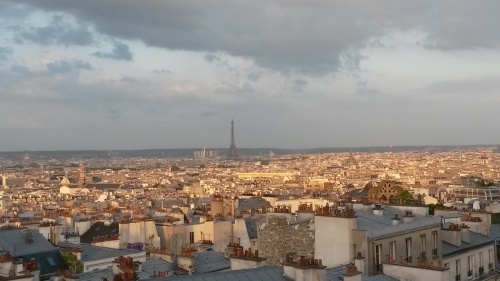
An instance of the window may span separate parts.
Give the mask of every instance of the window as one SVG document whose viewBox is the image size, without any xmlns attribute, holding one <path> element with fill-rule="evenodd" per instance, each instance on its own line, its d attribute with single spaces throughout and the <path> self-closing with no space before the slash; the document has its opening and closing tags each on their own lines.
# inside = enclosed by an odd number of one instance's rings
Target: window
<svg viewBox="0 0 500 281">
<path fill-rule="evenodd" d="M 389 243 L 389 253 L 391 259 L 392 257 L 392 260 L 396 260 L 396 241 L 394 241 Z"/>
<path fill-rule="evenodd" d="M 57 265 L 53 259 L 52 257 L 48 257 L 46 258 L 50 266 L 55 266 Z"/>
<path fill-rule="evenodd" d="M 405 241 L 406 253 L 406 259 L 408 263 L 411 263 L 411 238 L 407 238 Z"/>
<path fill-rule="evenodd" d="M 420 253 L 422 258 L 425 258 L 426 250 L 426 235 L 424 234 L 425 235 L 420 235 Z"/>
<path fill-rule="evenodd" d="M 194 242 L 194 232 L 190 232 L 190 243 L 193 244 Z"/>
<path fill-rule="evenodd" d="M 375 265 L 377 273 L 378 272 L 382 272 L 382 266 L 381 268 L 382 260 L 382 246 L 381 244 L 377 244 L 375 250 L 376 254 L 375 259 L 376 265 Z"/>
<path fill-rule="evenodd" d="M 460 259 L 456 260 L 455 264 L 455 268 L 456 276 L 459 276 L 460 274 Z"/>
<path fill-rule="evenodd" d="M 473 266 L 474 268 L 473 261 L 474 263 L 473 259 L 473 256 L 468 256 L 468 260 L 467 267 L 468 277 L 472 277 L 473 273 Z"/>
<path fill-rule="evenodd" d="M 438 246 L 437 235 L 438 235 L 437 231 L 433 231 L 435 232 L 432 232 L 432 242 L 433 256 L 437 256 L 438 254 L 437 247 L 438 249 L 437 244 Z"/>
<path fill-rule="evenodd" d="M 483 253 L 481 253 L 483 252 L 479 253 L 479 267 L 482 267 L 483 265 Z"/>
<path fill-rule="evenodd" d="M 488 261 L 489 265 L 488 263 L 489 270 L 493 270 L 493 252 L 490 248 L 490 250 L 488 250 Z"/>
</svg>

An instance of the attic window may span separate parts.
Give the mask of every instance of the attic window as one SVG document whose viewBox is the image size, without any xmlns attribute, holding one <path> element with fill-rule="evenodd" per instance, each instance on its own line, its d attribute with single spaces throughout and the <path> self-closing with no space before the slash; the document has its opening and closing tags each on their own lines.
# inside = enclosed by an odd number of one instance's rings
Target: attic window
<svg viewBox="0 0 500 281">
<path fill-rule="evenodd" d="M 110 232 L 113 233 L 114 233 L 118 230 L 116 229 L 114 229 Z"/>
<path fill-rule="evenodd" d="M 50 266 L 56 266 L 56 264 L 52 258 L 53 257 L 48 257 L 46 258 Z"/>
</svg>

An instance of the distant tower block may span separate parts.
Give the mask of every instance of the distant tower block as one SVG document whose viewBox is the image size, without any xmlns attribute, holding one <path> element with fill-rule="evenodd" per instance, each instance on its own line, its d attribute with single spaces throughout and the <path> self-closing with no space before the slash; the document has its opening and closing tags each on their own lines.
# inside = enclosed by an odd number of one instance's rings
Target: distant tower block
<svg viewBox="0 0 500 281">
<path fill-rule="evenodd" d="M 238 156 L 236 150 L 234 132 L 234 122 L 232 119 L 231 124 L 231 143 L 229 152 L 228 157 L 228 159 L 237 160 L 238 158 Z"/>
</svg>

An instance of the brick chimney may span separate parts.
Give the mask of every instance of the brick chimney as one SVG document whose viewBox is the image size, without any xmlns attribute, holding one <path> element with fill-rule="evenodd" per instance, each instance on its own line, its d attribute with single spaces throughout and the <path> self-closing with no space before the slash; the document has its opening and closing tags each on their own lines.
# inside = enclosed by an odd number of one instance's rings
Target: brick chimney
<svg viewBox="0 0 500 281">
<path fill-rule="evenodd" d="M 343 276 L 343 280 L 346 281 L 361 281 L 362 279 L 362 273 L 359 271 L 358 271 L 356 266 L 352 264 L 348 264 L 350 265 L 346 265 L 346 272 Z"/>
<path fill-rule="evenodd" d="M 132 257 L 126 257 L 120 256 L 113 261 L 112 269 L 114 274 L 116 275 L 115 277 L 121 274 L 126 278 L 129 278 L 124 280 L 130 280 L 130 277 L 129 279 L 131 273 L 133 273 L 132 279 L 135 275 L 135 271 L 142 271 L 142 266 L 140 262 L 134 262 Z"/>
<path fill-rule="evenodd" d="M 284 275 L 287 277 L 296 281 L 327 281 L 326 275 L 325 266 L 322 265 L 322 260 L 318 259 L 310 258 L 306 259 L 305 256 L 301 256 L 299 260 L 296 263 L 290 256 L 290 254 L 286 254 L 286 261 L 283 265 Z"/>
<path fill-rule="evenodd" d="M 170 263 L 175 263 L 174 260 L 174 256 L 172 253 L 171 249 L 167 248 L 159 248 L 153 247 L 150 252 L 150 258 L 151 260 L 162 259 Z"/>
<path fill-rule="evenodd" d="M 189 272 L 189 274 L 193 274 L 191 273 L 194 272 L 194 262 L 196 255 L 197 250 L 196 250 L 194 246 L 190 246 L 190 247 L 183 248 L 180 252 L 177 258 L 178 264 L 179 267 Z"/>
<path fill-rule="evenodd" d="M 239 247 L 235 245 L 232 254 L 229 256 L 231 265 L 231 270 L 237 270 L 254 268 L 266 266 L 267 265 L 266 258 L 259 257 L 259 253 L 256 249 L 254 253 L 250 247 L 248 250 L 243 250 L 243 247 Z"/>
</svg>

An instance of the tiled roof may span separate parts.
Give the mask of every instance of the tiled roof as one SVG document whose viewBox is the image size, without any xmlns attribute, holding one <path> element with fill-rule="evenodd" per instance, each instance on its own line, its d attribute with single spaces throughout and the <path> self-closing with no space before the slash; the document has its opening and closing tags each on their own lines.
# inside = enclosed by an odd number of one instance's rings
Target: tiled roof
<svg viewBox="0 0 500 281">
<path fill-rule="evenodd" d="M 470 249 L 479 247 L 494 243 L 494 239 L 475 232 L 469 231 L 469 238 L 470 242 L 468 243 L 462 241 L 460 246 L 456 246 L 449 243 L 443 241 L 442 246 L 443 247 L 442 251 L 443 257 L 451 256 L 459 253 L 464 252 Z"/>
<path fill-rule="evenodd" d="M 168 271 L 169 276 L 170 275 L 174 273 L 174 272 L 178 274 L 187 274 L 188 272 L 178 267 L 177 268 L 177 264 L 173 264 L 166 261 L 162 259 L 158 259 L 154 260 L 149 260 L 145 262 L 142 263 L 142 272 L 138 273 L 138 277 L 141 279 L 150 279 L 152 275 L 153 275 L 155 271 L 157 272 L 161 271 L 163 272 Z"/>
<path fill-rule="evenodd" d="M 88 281 L 103 280 L 103 278 L 107 278 L 107 280 L 113 280 L 114 275 L 112 269 L 108 268 L 104 268 L 106 269 L 103 269 L 91 271 L 84 273 L 77 274 L 78 278 L 78 281 Z"/>
<path fill-rule="evenodd" d="M 138 251 L 127 249 L 118 249 L 101 247 L 93 246 L 89 244 L 85 244 L 76 244 L 71 246 L 76 246 L 80 247 L 82 251 L 81 256 L 81 260 L 85 262 L 98 260 L 116 257 L 123 256 L 128 256 L 134 254 L 140 253 L 144 253 L 144 257 L 147 254 L 143 251 Z"/>
<path fill-rule="evenodd" d="M 194 263 L 194 273 L 205 273 L 219 271 L 225 269 L 230 269 L 230 260 L 223 255 L 225 254 L 211 250 L 202 251 L 197 253 Z"/>
<path fill-rule="evenodd" d="M 414 222 L 402 223 L 404 211 L 394 207 L 388 206 L 383 206 L 383 215 L 375 215 L 372 209 L 366 210 L 356 210 L 357 221 L 357 225 L 356 229 L 361 230 L 366 230 L 369 237 L 379 237 L 385 235 L 402 231 L 435 225 L 439 225 L 440 221 L 440 217 L 436 216 L 423 216 L 418 214 L 414 214 Z M 396 214 L 398 214 L 401 221 L 399 225 L 393 225 L 392 219 Z"/>
<path fill-rule="evenodd" d="M 283 269 L 278 267 L 261 267 L 259 268 L 248 269 L 244 270 L 228 271 L 213 273 L 199 274 L 176 276 L 171 276 L 163 278 L 147 279 L 145 280 L 152 281 L 165 281 L 169 280 L 200 281 L 289 281 L 293 280 L 288 278 L 283 275 Z"/>
<path fill-rule="evenodd" d="M 500 239 L 500 224 L 492 224 L 490 228 L 490 237 L 494 239 Z"/>
<path fill-rule="evenodd" d="M 31 236 L 32 242 L 28 242 L 23 238 L 22 234 L 22 230 L 15 228 L 16 229 L 4 230 L 0 230 L 0 253 L 1 254 L 6 251 L 9 251 L 12 256 L 18 257 L 27 255 L 47 252 L 52 251 L 57 249 L 41 234 L 37 231 L 31 229 Z"/>
</svg>

